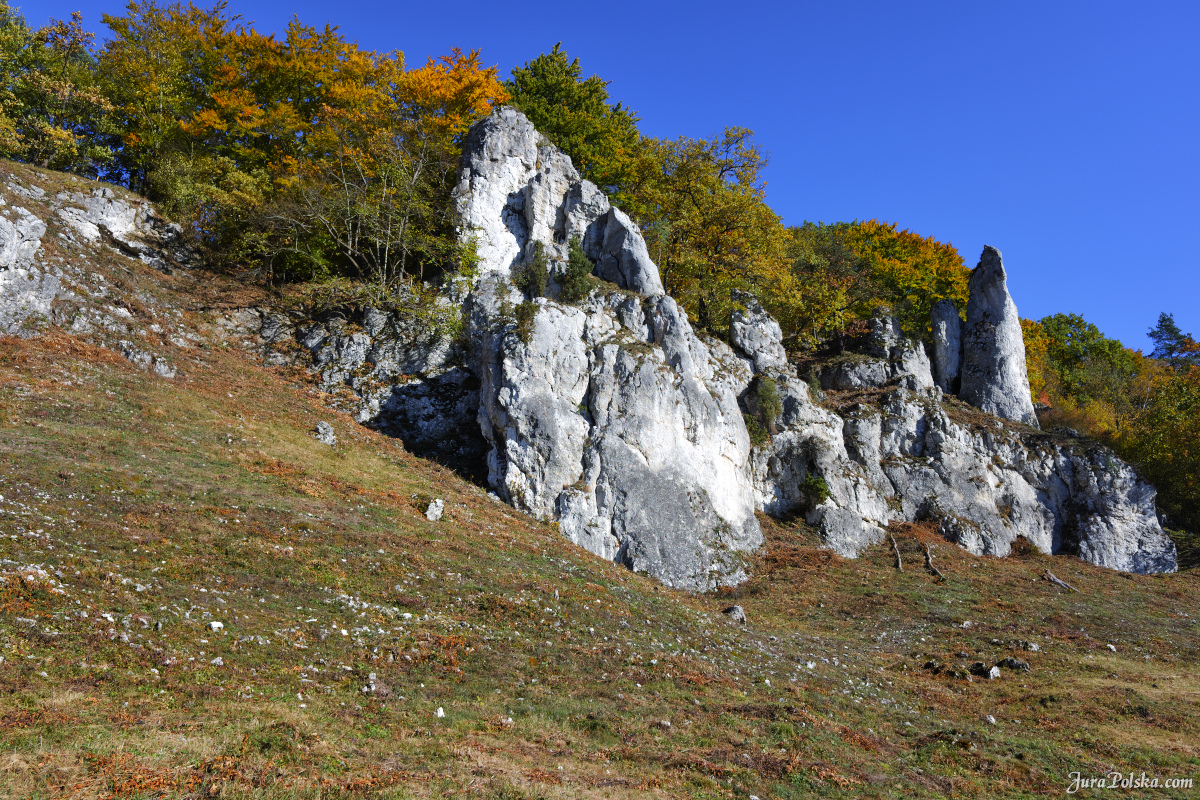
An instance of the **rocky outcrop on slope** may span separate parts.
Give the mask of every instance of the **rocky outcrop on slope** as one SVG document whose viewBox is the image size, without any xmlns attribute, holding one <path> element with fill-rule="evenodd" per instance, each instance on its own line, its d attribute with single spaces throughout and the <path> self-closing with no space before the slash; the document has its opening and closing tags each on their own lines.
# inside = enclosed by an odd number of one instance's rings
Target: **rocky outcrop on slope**
<svg viewBox="0 0 1200 800">
<path fill-rule="evenodd" d="M 160 352 L 161 346 L 190 347 L 194 334 L 180 326 L 175 315 L 155 312 L 156 303 L 126 286 L 116 286 L 94 267 L 94 262 L 115 253 L 140 260 L 162 270 L 186 266 L 194 256 L 181 242 L 179 229 L 164 222 L 145 201 L 117 195 L 112 188 L 97 188 L 86 191 L 49 191 L 44 187 L 63 181 L 46 174 L 17 168 L 7 174 L 0 195 L 0 335 L 36 336 L 53 326 L 91 339 L 97 344 L 119 352 L 134 364 L 168 378 L 176 375 L 176 367 Z M 65 177 L 71 187 L 87 185 L 75 177 Z"/>
<path fill-rule="evenodd" d="M 291 323 L 325 389 L 351 392 L 358 419 L 401 436 L 416 451 L 432 452 L 438 442 L 467 462 L 476 457 L 495 491 L 519 509 L 558 522 L 566 539 L 678 587 L 705 589 L 743 579 L 740 553 L 759 547 L 762 538 L 753 512 L 803 516 L 836 552 L 851 558 L 882 537 L 889 522 L 933 520 L 946 537 L 979 554 L 1006 555 L 1019 535 L 1047 553 L 1076 553 L 1095 564 L 1142 572 L 1174 570 L 1174 549 L 1156 521 L 1153 490 L 1102 446 L 1037 432 L 1028 395 L 1018 321 L 998 259 L 986 254 L 973 280 L 966 334 L 952 303 L 935 308 L 934 362 L 886 313 L 877 314 L 865 335 L 802 379 L 788 362 L 778 324 L 748 295 L 736 297 L 729 345 L 699 336 L 663 287 L 637 228 L 513 109 L 500 109 L 468 134 L 456 197 L 463 239 L 476 242 L 481 275 L 448 289 L 440 303 L 462 310 L 462 347 L 403 316 L 372 311 L 353 321 L 327 319 Z M 527 298 L 510 280 L 541 249 L 552 264 L 564 261 L 572 238 L 578 238 L 604 284 L 576 304 L 545 297 Z M 761 419 L 764 439 L 751 447 L 745 418 Z M 953 397 L 960 371 L 969 397 L 986 415 Z M 809 392 L 818 385 L 831 394 L 822 405 Z"/>
<path fill-rule="evenodd" d="M 1038 423 L 1032 403 L 1026 369 L 1023 336 L 1018 313 L 1007 288 L 1005 272 L 1000 251 L 986 245 L 977 268 L 972 272 L 969 282 L 969 298 L 963 335 L 963 356 L 959 396 L 967 402 L 991 414 L 1037 427 Z"/>
<path fill-rule="evenodd" d="M 542 517 L 558 519 L 565 536 L 595 553 L 657 577 L 669 585 L 702 590 L 744 578 L 737 552 L 757 548 L 761 539 L 747 467 L 749 440 L 737 401 L 737 390 L 749 375 L 727 346 L 699 340 L 675 302 L 667 296 L 642 297 L 612 290 L 596 292 L 578 307 L 539 298 L 532 328 L 526 339 L 517 334 L 506 310 L 520 298 L 506 281 L 490 278 L 478 283 L 471 300 L 471 333 L 481 385 L 479 422 L 491 447 L 488 459 L 490 483 L 516 506 Z"/>
</svg>

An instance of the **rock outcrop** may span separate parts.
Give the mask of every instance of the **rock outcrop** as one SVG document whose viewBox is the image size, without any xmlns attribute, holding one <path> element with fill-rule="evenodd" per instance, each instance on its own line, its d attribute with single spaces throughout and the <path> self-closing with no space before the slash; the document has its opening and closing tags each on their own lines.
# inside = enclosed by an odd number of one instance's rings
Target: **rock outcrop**
<svg viewBox="0 0 1200 800">
<path fill-rule="evenodd" d="M 179 229 L 164 222 L 147 202 L 120 196 L 111 188 L 98 188 L 88 192 L 49 192 L 37 183 L 53 181 L 50 175 L 16 167 L 7 174 L 0 196 L 0 335 L 35 336 L 54 326 L 73 334 L 90 337 L 95 344 L 114 350 L 139 367 L 168 378 L 176 375 L 176 367 L 158 352 L 160 346 L 176 340 L 191 345 L 176 320 L 154 314 L 155 302 L 124 287 L 120 291 L 88 264 L 101 248 L 166 269 L 187 265 L 180 261 L 193 258 L 182 242 Z M 48 256 L 43 241 L 47 234 L 47 221 L 56 218 L 63 223 L 54 234 L 52 251 Z M 21 205 L 9 205 L 9 199 L 20 198 Z M 72 176 L 71 183 L 84 183 Z"/>
<path fill-rule="evenodd" d="M 440 301 L 447 315 L 461 312 L 465 342 L 437 334 L 403 313 L 369 311 L 353 325 L 343 318 L 262 323 L 263 330 L 295 331 L 327 391 L 351 390 L 360 420 L 397 434 L 416 451 L 444 441 L 465 464 L 476 458 L 496 492 L 513 505 L 541 518 L 557 520 L 564 536 L 582 547 L 678 587 L 702 590 L 743 580 L 742 555 L 763 541 L 754 513 L 803 516 L 841 556 L 852 557 L 884 538 L 888 523 L 930 521 L 947 538 L 978 554 L 1006 555 L 1019 535 L 1047 553 L 1073 553 L 1102 566 L 1142 572 L 1174 570 L 1175 550 L 1156 521 L 1153 490 L 1102 446 L 1034 431 L 1019 324 L 997 253 L 989 249 L 972 277 L 967 332 L 951 303 L 936 307 L 933 365 L 920 342 L 910 341 L 887 313 L 877 313 L 864 336 L 802 378 L 789 363 L 778 324 L 748 295 L 736 297 L 729 345 L 698 335 L 674 300 L 666 296 L 638 228 L 513 109 L 501 109 L 474 127 L 467 138 L 456 198 L 463 241 L 475 240 L 481 274 L 449 287 Z M 510 279 L 540 248 L 552 264 L 566 260 L 571 239 L 578 239 L 603 283 L 579 303 L 525 295 Z M 983 414 L 953 397 L 960 372 L 964 398 L 989 413 Z M 809 393 L 816 384 L 831 394 L 820 402 Z M 758 433 L 752 447 L 747 418 Z"/>
<path fill-rule="evenodd" d="M 986 245 L 978 265 L 970 276 L 966 324 L 963 333 L 963 358 L 959 396 L 967 402 L 991 414 L 1037 427 L 1038 423 L 1031 399 L 1025 360 L 1025 351 L 1019 315 L 1007 288 L 1005 272 L 1000 251 Z"/>
<path fill-rule="evenodd" d="M 51 313 L 51 304 L 58 292 L 60 280 L 52 273 L 33 264 L 39 252 L 46 227 L 43 221 L 23 207 L 9 207 L 0 217 L 0 335 L 19 335 L 27 331 L 27 321 L 49 320 Z"/>
<path fill-rule="evenodd" d="M 477 284 L 470 303 L 476 373 L 481 377 L 479 423 L 491 447 L 488 457 L 489 482 L 511 503 L 542 518 L 558 518 L 562 532 L 578 545 L 677 587 L 702 590 L 743 580 L 739 554 L 762 543 L 747 466 L 750 444 L 737 399 L 738 380 L 749 376 L 727 347 L 698 339 L 684 314 L 670 297 L 637 298 L 615 291 L 599 292 L 577 307 L 539 298 L 531 332 L 524 340 L 505 311 L 521 298 L 506 281 L 487 279 Z"/>
<path fill-rule="evenodd" d="M 474 241 L 481 271 L 510 275 L 534 257 L 535 242 L 541 244 L 550 263 L 566 262 L 570 240 L 578 239 L 600 277 L 643 296 L 663 294 L 661 279 L 638 228 L 623 212 L 613 207 L 594 184 L 581 179 L 568 157 L 547 141 L 518 110 L 504 106 L 473 127 L 466 138 L 460 177 L 455 194 L 461 237 L 466 241 Z"/>
<path fill-rule="evenodd" d="M 934 304 L 931 312 L 934 377 L 937 385 L 947 394 L 957 394 L 960 386 L 960 373 L 962 358 L 962 322 L 957 307 L 949 300 L 941 300 Z"/>
<path fill-rule="evenodd" d="M 779 323 L 769 316 L 754 296 L 743 292 L 736 292 L 734 298 L 736 305 L 731 317 L 730 339 L 733 345 L 751 360 L 753 372 L 762 372 L 788 369 L 788 360 Z"/>
</svg>

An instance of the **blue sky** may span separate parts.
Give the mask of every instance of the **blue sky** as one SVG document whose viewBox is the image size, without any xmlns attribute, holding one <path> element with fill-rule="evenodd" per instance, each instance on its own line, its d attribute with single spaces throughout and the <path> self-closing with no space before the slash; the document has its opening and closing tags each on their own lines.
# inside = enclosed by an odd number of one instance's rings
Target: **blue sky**
<svg viewBox="0 0 1200 800">
<path fill-rule="evenodd" d="M 499 65 L 502 74 L 559 42 L 585 69 L 610 81 L 610 94 L 638 112 L 644 134 L 706 136 L 732 124 L 749 127 L 770 153 L 768 200 L 788 223 L 881 218 L 955 244 L 972 267 L 985 243 L 1003 250 L 1011 290 L 1022 316 L 1037 318 L 1055 312 L 1077 312 L 1129 346 L 1149 349 L 1145 333 L 1161 311 L 1171 311 L 1182 328 L 1200 336 L 1200 6 L 1193 2 L 992 2 L 655 3 L 647 2 L 403 3 L 230 0 L 230 8 L 266 31 L 279 31 L 294 12 L 310 24 L 336 23 L 347 37 L 375 50 L 402 49 L 411 65 L 456 46 L 481 49 L 485 63 Z M 120 13 L 124 4 L 110 0 L 39 0 L 20 7 L 32 26 L 81 9 L 88 27 L 103 34 L 100 13 Z"/>
</svg>

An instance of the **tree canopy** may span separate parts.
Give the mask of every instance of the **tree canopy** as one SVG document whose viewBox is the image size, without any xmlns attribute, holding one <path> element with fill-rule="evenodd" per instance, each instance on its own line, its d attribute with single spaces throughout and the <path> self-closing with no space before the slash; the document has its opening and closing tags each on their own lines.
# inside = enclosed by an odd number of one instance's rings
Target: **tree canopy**
<svg viewBox="0 0 1200 800">
<path fill-rule="evenodd" d="M 619 195 L 633 183 L 631 169 L 640 140 L 636 115 L 620 103 L 613 104 L 609 102 L 608 82 L 595 75 L 584 78 L 578 58 L 571 60 L 558 43 L 551 50 L 512 70 L 512 78 L 504 85 L 510 95 L 510 103 L 522 111 L 538 130 L 569 156 L 581 175 L 612 195 Z"/>
</svg>

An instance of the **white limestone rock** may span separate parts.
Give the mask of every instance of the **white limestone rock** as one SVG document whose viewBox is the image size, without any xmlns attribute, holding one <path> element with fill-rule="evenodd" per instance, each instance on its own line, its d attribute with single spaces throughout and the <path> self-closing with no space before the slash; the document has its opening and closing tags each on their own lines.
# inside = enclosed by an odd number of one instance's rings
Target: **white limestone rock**
<svg viewBox="0 0 1200 800">
<path fill-rule="evenodd" d="M 47 227 L 41 219 L 23 207 L 13 207 L 0 216 L 0 335 L 27 335 L 38 327 L 49 323 L 52 317 L 52 302 L 60 291 L 60 278 L 36 262 Z"/>
<path fill-rule="evenodd" d="M 595 295 L 580 308 L 540 299 L 528 341 L 522 341 L 507 311 L 520 297 L 505 280 L 482 280 L 472 296 L 470 323 L 480 381 L 480 424 L 491 448 L 488 458 L 489 482 L 516 506 L 544 518 L 557 518 L 566 537 L 597 554 L 654 576 L 670 586 L 701 590 L 744 580 L 738 552 L 756 548 L 761 542 L 747 468 L 749 442 L 734 389 L 737 384 L 715 376 L 714 365 L 733 358 L 727 347 L 718 356 L 694 335 L 684 313 L 664 295 L 634 305 L 622 294 Z"/>
<path fill-rule="evenodd" d="M 481 272 L 510 276 L 533 257 L 536 244 L 540 242 L 549 263 L 566 263 L 571 239 L 579 239 L 598 276 L 628 290 L 650 297 L 664 292 L 657 266 L 652 262 L 639 228 L 623 212 L 611 206 L 607 198 L 591 183 L 582 179 L 568 157 L 547 141 L 518 110 L 504 106 L 474 125 L 466 137 L 454 204 L 462 240 L 475 242 Z"/>
<path fill-rule="evenodd" d="M 104 244 L 129 256 L 140 260 L 158 269 L 169 270 L 174 266 L 189 266 L 197 260 L 197 255 L 182 242 L 182 229 L 176 224 L 164 221 L 149 202 L 120 199 L 110 188 L 97 188 L 87 195 L 80 193 L 60 193 L 56 198 L 59 204 L 55 212 L 66 225 L 91 244 Z"/>
<path fill-rule="evenodd" d="M 931 313 L 934 377 L 938 386 L 947 394 L 958 394 L 962 352 L 962 323 L 958 310 L 951 300 L 941 300 L 934 304 Z"/>
<path fill-rule="evenodd" d="M 608 212 L 601 252 L 596 269 L 598 276 L 631 291 L 647 296 L 662 295 L 664 291 L 658 269 L 651 259 L 639 228 L 620 209 L 613 207 Z"/>
<path fill-rule="evenodd" d="M 1026 367 L 1023 336 L 1017 309 L 1008 291 L 1001 253 L 993 247 L 985 246 L 979 263 L 970 276 L 966 324 L 963 333 L 963 360 L 959 396 L 965 401 L 989 413 L 1035 427 L 1039 424 L 1033 407 Z"/>
<path fill-rule="evenodd" d="M 789 366 L 780 326 L 764 309 L 755 296 L 742 292 L 736 292 L 734 296 L 735 308 L 731 316 L 731 330 L 730 337 L 732 344 L 750 360 L 756 373 L 778 370 L 787 370 Z"/>
</svg>

